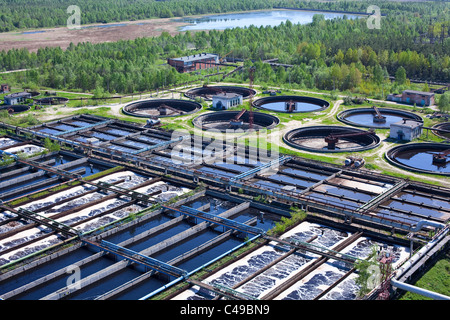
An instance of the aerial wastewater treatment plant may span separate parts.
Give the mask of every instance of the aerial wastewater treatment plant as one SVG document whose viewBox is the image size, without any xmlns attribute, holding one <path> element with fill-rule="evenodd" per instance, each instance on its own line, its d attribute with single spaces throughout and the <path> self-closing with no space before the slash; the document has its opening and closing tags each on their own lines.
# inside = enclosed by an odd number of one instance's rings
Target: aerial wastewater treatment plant
<svg viewBox="0 0 450 320">
<path fill-rule="evenodd" d="M 5 133 L 0 139 L 1 166 L 0 171 L 0 298 L 6 300 L 334 300 L 389 299 L 408 289 L 438 299 L 440 295 L 408 284 L 449 244 L 450 188 L 402 179 L 374 172 L 368 169 L 337 165 L 281 153 L 270 161 L 252 153 L 249 146 L 232 143 L 215 150 L 215 161 L 190 161 L 209 148 L 207 140 L 198 146 L 193 134 L 174 138 L 172 132 L 161 127 L 90 115 L 77 115 L 26 128 L 0 123 Z M 381 140 L 373 131 L 353 128 L 342 131 L 340 126 L 320 127 L 300 128 L 284 135 L 285 142 L 297 148 L 308 148 L 314 152 L 340 151 L 375 147 Z M 150 100 L 131 104 L 123 111 L 141 117 L 192 113 L 195 126 L 229 127 L 235 119 L 247 122 L 250 111 L 218 111 L 194 116 L 202 107 L 186 100 Z M 358 263 L 371 258 L 375 247 L 382 276 L 379 283 L 361 294 Z M 265 112 L 261 118 L 255 111 L 252 125 L 274 127 L 279 124 L 279 118 Z M 75 268 L 81 276 L 75 287 L 67 282 L 68 277 Z M 173 153 L 181 143 L 192 148 L 190 153 Z M 277 230 L 287 218 L 294 222 L 281 230 Z M 389 154 L 393 159 L 401 157 L 402 149 Z M 299 108 L 288 101 L 287 109 Z M 322 108 L 328 105 L 313 101 Z"/>
</svg>

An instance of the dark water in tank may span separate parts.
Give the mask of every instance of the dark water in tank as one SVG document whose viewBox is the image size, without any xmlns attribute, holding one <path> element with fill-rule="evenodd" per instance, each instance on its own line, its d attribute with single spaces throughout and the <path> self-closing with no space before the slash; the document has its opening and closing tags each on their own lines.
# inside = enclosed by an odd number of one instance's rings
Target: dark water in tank
<svg viewBox="0 0 450 320">
<path fill-rule="evenodd" d="M 395 156 L 395 160 L 402 164 L 419 169 L 424 170 L 440 172 L 446 173 L 450 173 L 450 157 L 447 157 L 447 163 L 439 164 L 433 163 L 433 154 L 441 153 L 439 151 L 419 148 L 419 149 L 409 150 L 397 152 Z"/>
</svg>

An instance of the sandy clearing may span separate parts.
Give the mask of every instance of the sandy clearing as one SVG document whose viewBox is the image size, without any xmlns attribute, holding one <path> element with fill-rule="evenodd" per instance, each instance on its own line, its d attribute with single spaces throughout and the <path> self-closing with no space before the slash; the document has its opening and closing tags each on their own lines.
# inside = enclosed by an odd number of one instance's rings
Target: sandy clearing
<svg viewBox="0 0 450 320">
<path fill-rule="evenodd" d="M 47 29 L 26 30 L 25 35 L 22 31 L 16 32 L 0 33 L 0 51 L 5 50 L 25 48 L 32 52 L 36 52 L 39 48 L 50 47 L 60 47 L 65 50 L 71 43 L 77 44 L 83 42 L 97 43 L 108 42 L 112 42 L 120 40 L 131 40 L 142 37 L 151 37 L 158 36 L 163 32 L 167 32 L 172 35 L 179 33 L 178 28 L 187 25 L 187 23 L 176 21 L 172 18 L 165 19 L 152 19 L 136 21 L 118 22 L 107 24 L 82 25 L 83 28 L 78 30 L 74 29 L 71 30 L 66 27 L 51 28 Z M 119 24 L 127 24 L 123 26 L 116 26 Z M 110 27 L 104 27 L 108 25 L 113 25 Z"/>
</svg>

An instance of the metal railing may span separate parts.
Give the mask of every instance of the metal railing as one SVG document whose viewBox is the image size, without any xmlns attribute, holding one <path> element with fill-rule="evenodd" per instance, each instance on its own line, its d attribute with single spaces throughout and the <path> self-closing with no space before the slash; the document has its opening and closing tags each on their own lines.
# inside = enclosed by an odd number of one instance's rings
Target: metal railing
<svg viewBox="0 0 450 320">
<path fill-rule="evenodd" d="M 265 231 L 259 228 L 254 227 L 232 220 L 215 215 L 194 209 L 186 206 L 183 206 L 179 209 L 164 205 L 162 205 L 163 208 L 177 212 L 182 215 L 186 215 L 201 219 L 210 222 L 221 225 L 228 228 L 238 231 L 256 235 L 261 234 L 265 234 Z"/>
</svg>

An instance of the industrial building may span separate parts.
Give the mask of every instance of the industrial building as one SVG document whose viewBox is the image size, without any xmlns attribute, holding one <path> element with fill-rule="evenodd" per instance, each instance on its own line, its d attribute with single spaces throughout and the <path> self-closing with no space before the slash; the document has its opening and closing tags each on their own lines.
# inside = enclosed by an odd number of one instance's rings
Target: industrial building
<svg viewBox="0 0 450 320">
<path fill-rule="evenodd" d="M 179 300 L 328 300 L 389 299 L 399 290 L 417 291 L 434 299 L 450 299 L 445 296 L 406 284 L 429 266 L 449 244 L 450 188 L 403 179 L 367 170 L 335 165 L 290 155 L 254 154 L 251 147 L 235 142 L 215 149 L 214 157 L 210 156 L 210 141 L 199 142 L 198 136 L 189 134 L 174 138 L 173 133 L 161 128 L 92 115 L 78 115 L 26 128 L 0 123 L 6 134 L 0 138 L 0 153 L 15 160 L 0 169 L 0 300 L 146 300 L 150 299 Z M 363 297 L 359 297 L 355 264 L 368 258 L 376 248 L 382 279 Z M 271 232 L 273 225 L 296 210 L 306 212 L 304 219 L 280 234 Z M 62 145 L 60 151 L 43 153 L 46 138 Z M 73 265 L 84 271 L 75 286 L 68 282 Z M 234 117 L 243 111 L 223 111 L 204 114 L 229 114 Z M 240 252 L 249 242 L 255 245 Z M 364 137 L 372 132 L 356 132 Z M 260 117 L 255 114 L 255 129 Z M 339 149 L 346 145 L 335 143 Z M 224 122 L 229 128 L 230 120 Z"/>
<path fill-rule="evenodd" d="M 411 141 L 417 138 L 422 134 L 423 128 L 423 124 L 424 123 L 412 120 L 404 119 L 398 122 L 390 124 L 390 138 L 406 141 Z"/>
<path fill-rule="evenodd" d="M 26 99 L 31 99 L 32 95 L 31 93 L 25 92 L 21 92 L 19 93 L 15 93 L 8 95 L 4 97 L 4 103 L 7 105 L 14 105 L 24 103 L 26 102 Z"/>
<path fill-rule="evenodd" d="M 176 68 L 177 71 L 181 73 L 190 72 L 198 70 L 208 69 L 216 66 L 219 62 L 219 55 L 215 54 L 207 53 L 202 53 L 198 54 L 176 58 L 170 58 L 167 60 L 168 64 Z"/>
<path fill-rule="evenodd" d="M 242 104 L 243 102 L 243 96 L 236 93 L 231 93 L 223 92 L 217 94 L 212 97 L 213 103 L 213 108 L 222 110 L 232 108 Z"/>
<path fill-rule="evenodd" d="M 405 90 L 400 94 L 392 94 L 388 95 L 387 100 L 391 101 L 404 103 L 411 104 L 415 104 L 421 106 L 430 106 L 435 104 L 435 94 L 432 92 L 426 92 L 411 90 Z"/>
</svg>

